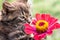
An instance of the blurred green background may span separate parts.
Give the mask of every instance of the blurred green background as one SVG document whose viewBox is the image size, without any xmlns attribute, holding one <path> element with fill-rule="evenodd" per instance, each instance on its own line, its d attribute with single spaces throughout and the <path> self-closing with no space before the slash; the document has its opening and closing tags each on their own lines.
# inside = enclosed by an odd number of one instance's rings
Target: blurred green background
<svg viewBox="0 0 60 40">
<path fill-rule="evenodd" d="M 33 15 L 38 12 L 39 13 L 48 13 L 59 19 L 60 19 L 60 0 L 33 0 Z"/>
<path fill-rule="evenodd" d="M 60 21 L 60 0 L 33 0 L 32 9 L 33 9 L 32 14 L 33 17 L 35 14 L 36 13 L 42 13 L 40 14 L 45 13 L 50 14 L 55 17 L 59 19 Z M 56 30 L 54 30 L 53 34 L 46 37 L 48 38 L 45 40 L 60 40 L 60 29 Z M 2 8 L 2 4 L 4 1 L 5 0 L 0 0 L 0 11 Z M 12 0 L 7 0 L 10 2 L 12 2 Z M 13 1 L 14 1 L 15 0 L 13 0 Z"/>
</svg>

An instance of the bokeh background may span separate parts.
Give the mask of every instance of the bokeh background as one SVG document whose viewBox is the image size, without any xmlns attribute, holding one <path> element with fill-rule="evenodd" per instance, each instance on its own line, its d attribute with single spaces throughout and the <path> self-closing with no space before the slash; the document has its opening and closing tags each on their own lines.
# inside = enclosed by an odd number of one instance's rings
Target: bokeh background
<svg viewBox="0 0 60 40">
<path fill-rule="evenodd" d="M 60 20 L 60 0 L 30 0 L 30 3 L 33 3 L 31 4 L 32 6 L 32 15 L 34 18 L 35 13 L 40 13 L 40 14 L 44 13 L 49 14 L 59 19 L 57 20 Z M 46 39 L 47 40 L 60 40 L 60 29 L 56 30 L 55 29 L 52 35 L 48 35 Z M 4 1 L 5 0 L 0 0 L 0 11 L 2 8 L 2 4 Z M 10 2 L 15 1 L 13 0 L 7 0 Z"/>
<path fill-rule="evenodd" d="M 60 19 L 60 0 L 33 0 L 33 16 L 36 12 L 41 13 L 48 13 L 59 19 Z"/>
</svg>

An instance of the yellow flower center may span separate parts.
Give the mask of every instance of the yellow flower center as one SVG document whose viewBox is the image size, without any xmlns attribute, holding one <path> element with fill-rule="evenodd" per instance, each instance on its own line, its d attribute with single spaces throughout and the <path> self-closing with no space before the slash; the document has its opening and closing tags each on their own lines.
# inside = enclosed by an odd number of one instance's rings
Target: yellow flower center
<svg viewBox="0 0 60 40">
<path fill-rule="evenodd" d="M 36 22 L 36 30 L 39 32 L 45 32 L 48 28 L 48 22 L 44 20 L 40 20 Z"/>
</svg>

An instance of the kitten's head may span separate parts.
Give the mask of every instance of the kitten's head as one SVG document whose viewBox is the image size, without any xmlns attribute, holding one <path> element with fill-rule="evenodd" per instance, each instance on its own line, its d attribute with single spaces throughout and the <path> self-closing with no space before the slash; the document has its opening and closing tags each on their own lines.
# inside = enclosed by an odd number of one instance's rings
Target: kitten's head
<svg viewBox="0 0 60 40">
<path fill-rule="evenodd" d="M 2 19 L 0 20 L 5 21 L 7 21 L 12 20 L 16 18 L 25 19 L 25 20 L 30 16 L 29 12 L 29 8 L 27 4 L 27 1 L 29 0 L 18 0 L 11 3 L 5 2 L 3 4 L 2 15 Z"/>
</svg>

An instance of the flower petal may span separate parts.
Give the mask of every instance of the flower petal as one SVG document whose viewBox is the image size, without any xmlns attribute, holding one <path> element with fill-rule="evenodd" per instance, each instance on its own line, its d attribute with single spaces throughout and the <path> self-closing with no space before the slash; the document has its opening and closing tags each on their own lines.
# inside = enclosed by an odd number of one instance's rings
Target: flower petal
<svg viewBox="0 0 60 40">
<path fill-rule="evenodd" d="M 32 20 L 32 24 L 34 24 L 35 25 L 37 21 L 38 20 L 33 19 L 35 20 Z"/>
<path fill-rule="evenodd" d="M 44 33 L 40 35 L 39 34 L 40 38 L 45 38 L 46 36 L 46 34 Z"/>
<path fill-rule="evenodd" d="M 24 24 L 25 28 L 25 30 L 24 30 L 26 34 L 31 34 L 35 32 L 34 30 L 36 30 L 28 24 Z"/>
<path fill-rule="evenodd" d="M 50 17 L 49 22 L 50 25 L 49 26 L 53 25 L 53 24 L 58 20 L 52 17 Z"/>
<path fill-rule="evenodd" d="M 41 20 L 45 20 L 45 18 L 46 14 L 42 14 L 41 16 Z"/>
<path fill-rule="evenodd" d="M 50 31 L 49 29 L 47 32 L 48 35 L 51 35 L 52 33 L 51 29 Z"/>
<path fill-rule="evenodd" d="M 36 40 L 41 40 L 41 39 L 46 37 L 46 34 L 44 32 L 43 34 L 35 35 L 34 38 Z"/>
<path fill-rule="evenodd" d="M 60 28 L 60 24 L 59 23 L 55 23 L 54 25 L 47 30 L 47 34 L 50 35 L 51 35 L 54 29 L 56 29 Z"/>
<path fill-rule="evenodd" d="M 45 14 L 45 19 L 49 24 L 50 15 L 49 14 Z"/>
<path fill-rule="evenodd" d="M 53 26 L 49 27 L 48 31 L 49 30 L 52 31 L 52 30 L 60 28 L 60 24 L 59 23 L 55 23 Z"/>
<path fill-rule="evenodd" d="M 41 15 L 37 13 L 36 15 L 36 19 L 39 20 L 41 19 Z"/>
<path fill-rule="evenodd" d="M 34 35 L 34 40 L 41 40 L 41 39 L 38 35 Z"/>
<path fill-rule="evenodd" d="M 60 28 L 60 24 L 58 23 L 55 24 L 55 29 L 56 29 Z"/>
</svg>

